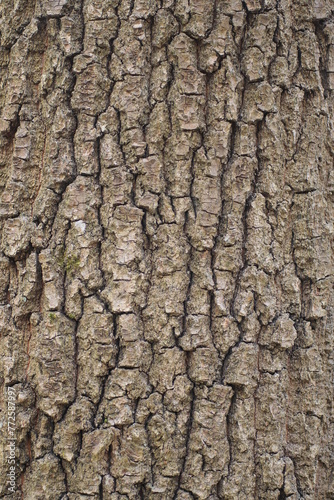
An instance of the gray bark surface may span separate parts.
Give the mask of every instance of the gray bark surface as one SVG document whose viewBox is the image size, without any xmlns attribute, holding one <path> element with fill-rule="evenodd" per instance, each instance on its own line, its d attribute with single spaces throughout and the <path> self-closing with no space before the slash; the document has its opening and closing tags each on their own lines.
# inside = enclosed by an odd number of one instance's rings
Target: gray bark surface
<svg viewBox="0 0 334 500">
<path fill-rule="evenodd" d="M 334 58 L 334 0 L 0 0 L 0 234 L 0 337 L 1 429 L 0 498 L 32 500 L 135 499 L 159 500 L 305 500 L 334 499 L 333 324 Z M 16 493 L 7 490 L 7 387 L 13 387 L 16 395 Z"/>
</svg>

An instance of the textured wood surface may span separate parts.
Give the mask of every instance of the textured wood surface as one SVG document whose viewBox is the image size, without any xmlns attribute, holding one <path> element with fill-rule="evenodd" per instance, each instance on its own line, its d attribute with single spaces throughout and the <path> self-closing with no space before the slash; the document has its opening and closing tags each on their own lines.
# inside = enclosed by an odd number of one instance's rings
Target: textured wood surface
<svg viewBox="0 0 334 500">
<path fill-rule="evenodd" d="M 1 435 L 0 497 L 29 500 L 135 499 L 160 500 L 309 500 L 334 499 L 333 330 L 333 174 L 334 0 L 0 0 L 0 141 L 0 328 Z M 9 493 L 7 457 L 7 386 L 16 389 L 16 493 Z"/>
</svg>

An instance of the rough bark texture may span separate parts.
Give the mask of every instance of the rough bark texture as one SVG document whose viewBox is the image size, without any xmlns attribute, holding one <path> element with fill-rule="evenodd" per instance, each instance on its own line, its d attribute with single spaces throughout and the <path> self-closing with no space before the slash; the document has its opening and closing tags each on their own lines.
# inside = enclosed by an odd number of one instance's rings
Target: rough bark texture
<svg viewBox="0 0 334 500">
<path fill-rule="evenodd" d="M 17 492 L 8 494 L 6 459 L 0 463 L 1 498 L 32 500 L 59 499 L 241 500 L 334 499 L 333 332 L 333 188 L 334 2 L 330 0 L 0 0 L 1 56 L 0 257 L 2 426 L 1 443 L 6 447 L 6 386 L 16 388 Z"/>
</svg>

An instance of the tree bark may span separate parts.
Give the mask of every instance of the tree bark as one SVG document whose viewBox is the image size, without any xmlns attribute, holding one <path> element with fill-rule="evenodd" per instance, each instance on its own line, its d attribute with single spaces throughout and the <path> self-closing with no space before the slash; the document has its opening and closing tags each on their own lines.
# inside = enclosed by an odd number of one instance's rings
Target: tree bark
<svg viewBox="0 0 334 500">
<path fill-rule="evenodd" d="M 1 55 L 0 258 L 0 350 L 2 367 L 0 497 L 27 500 L 135 499 L 160 500 L 334 499 L 333 328 L 333 189 L 334 1 L 328 0 L 0 0 Z M 15 448 L 15 487 L 11 486 L 11 446 Z"/>
</svg>

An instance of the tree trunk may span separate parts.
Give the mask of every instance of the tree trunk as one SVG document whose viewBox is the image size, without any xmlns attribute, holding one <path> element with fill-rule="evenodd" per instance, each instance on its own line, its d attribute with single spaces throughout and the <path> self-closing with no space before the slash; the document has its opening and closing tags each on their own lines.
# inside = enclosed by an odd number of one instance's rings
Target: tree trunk
<svg viewBox="0 0 334 500">
<path fill-rule="evenodd" d="M 2 384 L 0 497 L 27 500 L 135 499 L 160 500 L 334 499 L 333 330 L 333 190 L 334 0 L 0 0 L 1 29 L 0 298 Z"/>
</svg>

